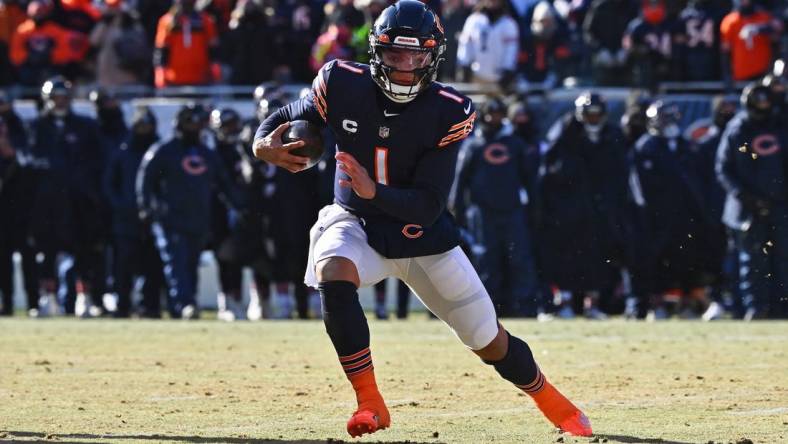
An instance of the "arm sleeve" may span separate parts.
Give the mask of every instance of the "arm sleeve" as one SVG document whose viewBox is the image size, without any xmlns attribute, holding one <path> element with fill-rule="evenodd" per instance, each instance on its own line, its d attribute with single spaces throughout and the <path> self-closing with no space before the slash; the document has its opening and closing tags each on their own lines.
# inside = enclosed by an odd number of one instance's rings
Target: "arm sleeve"
<svg viewBox="0 0 788 444">
<path fill-rule="evenodd" d="M 137 197 L 138 209 L 151 215 L 153 211 L 156 189 L 157 189 L 156 178 L 161 176 L 162 170 L 162 163 L 160 146 L 154 146 L 149 149 L 144 156 L 137 173 L 136 184 L 135 188 Z"/>
<path fill-rule="evenodd" d="M 721 50 L 725 51 L 729 50 L 731 46 L 732 30 L 732 24 L 733 20 L 732 16 L 728 15 L 723 20 L 720 25 L 720 38 Z"/>
<path fill-rule="evenodd" d="M 11 39 L 11 48 L 9 52 L 10 59 L 13 64 L 17 66 L 21 65 L 26 62 L 28 57 L 27 46 L 27 42 L 29 35 L 28 33 L 20 33 L 17 29 L 15 37 Z"/>
<path fill-rule="evenodd" d="M 312 83 L 311 92 L 304 97 L 281 108 L 268 117 L 265 121 L 261 123 L 256 132 L 254 139 L 255 143 L 266 136 L 283 123 L 296 120 L 305 120 L 322 127 L 326 125 L 328 114 L 328 81 L 330 72 L 335 63 L 332 61 L 323 66 L 318 73 Z"/>
<path fill-rule="evenodd" d="M 90 34 L 89 39 L 90 45 L 94 47 L 98 47 L 102 46 L 104 40 L 107 33 L 108 27 L 107 23 L 104 21 L 99 21 L 93 29 Z"/>
<path fill-rule="evenodd" d="M 717 151 L 715 166 L 715 170 L 718 182 L 721 184 L 725 191 L 734 195 L 741 195 L 741 184 L 736 174 L 733 156 L 735 153 L 732 151 L 737 149 L 732 142 L 729 132 L 726 130 L 721 138 Z"/>
<path fill-rule="evenodd" d="M 280 125 L 283 123 L 298 120 L 306 120 L 316 125 L 325 126 L 325 124 L 313 103 L 311 97 L 307 96 L 291 103 L 279 109 L 263 121 L 258 128 L 255 135 L 255 141 L 264 138 Z"/>
<path fill-rule="evenodd" d="M 460 143 L 457 141 L 438 149 L 431 150 L 422 157 L 416 167 L 412 188 L 406 189 L 396 188 L 377 183 L 375 196 L 371 201 L 375 206 L 387 213 L 400 219 L 427 227 L 433 224 L 445 209 L 451 186 L 454 179 L 454 175 Z M 439 170 L 442 174 L 436 174 Z"/>
<path fill-rule="evenodd" d="M 583 39 L 592 50 L 596 50 L 601 46 L 596 37 L 597 26 L 599 21 L 597 14 L 598 11 L 596 2 L 590 6 L 588 11 L 582 24 L 582 31 Z"/>
<path fill-rule="evenodd" d="M 154 46 L 157 48 L 162 48 L 168 46 L 169 42 L 169 34 L 170 23 L 173 18 L 168 14 L 159 19 L 154 39 Z"/>
</svg>

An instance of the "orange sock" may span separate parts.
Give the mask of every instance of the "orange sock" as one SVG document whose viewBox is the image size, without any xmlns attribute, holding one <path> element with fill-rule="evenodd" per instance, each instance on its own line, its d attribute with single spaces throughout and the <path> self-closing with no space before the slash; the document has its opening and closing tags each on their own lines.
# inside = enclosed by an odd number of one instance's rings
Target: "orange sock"
<svg viewBox="0 0 788 444">
<path fill-rule="evenodd" d="M 384 428 L 390 426 L 390 416 L 382 396 L 377 386 L 373 367 L 371 359 L 371 354 L 368 348 L 350 356 L 339 358 L 342 364 L 347 376 L 353 387 L 355 392 L 358 406 L 357 412 L 368 411 L 373 412 L 378 418 L 379 427 Z"/>
<path fill-rule="evenodd" d="M 382 402 L 382 397 L 377 386 L 374 371 L 375 370 L 371 368 L 364 372 L 350 377 L 348 377 L 355 391 L 358 404 L 360 410 L 362 406 L 379 402 Z"/>
<path fill-rule="evenodd" d="M 557 390 L 550 382 L 545 379 L 542 389 L 537 392 L 529 394 L 533 399 L 540 410 L 554 425 L 559 426 L 562 422 L 580 410 Z"/>
</svg>

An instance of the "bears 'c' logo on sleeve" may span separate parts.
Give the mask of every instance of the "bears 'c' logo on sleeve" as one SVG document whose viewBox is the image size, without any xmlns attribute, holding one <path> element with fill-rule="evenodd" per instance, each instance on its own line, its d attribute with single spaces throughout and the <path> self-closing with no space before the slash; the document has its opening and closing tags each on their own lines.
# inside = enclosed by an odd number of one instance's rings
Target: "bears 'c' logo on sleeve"
<svg viewBox="0 0 788 444">
<path fill-rule="evenodd" d="M 182 166 L 185 172 L 190 175 L 196 176 L 204 174 L 207 170 L 207 166 L 202 156 L 196 155 L 188 155 L 183 158 L 182 162 Z"/>
<path fill-rule="evenodd" d="M 423 235 L 423 228 L 421 225 L 413 224 L 407 224 L 402 228 L 402 233 L 406 238 L 413 239 L 417 239 Z"/>
<path fill-rule="evenodd" d="M 502 144 L 498 143 L 494 143 L 486 147 L 484 151 L 484 157 L 487 162 L 493 165 L 499 165 L 507 162 L 510 158 L 508 147 Z"/>
<path fill-rule="evenodd" d="M 771 134 L 763 134 L 754 138 L 751 144 L 752 151 L 759 156 L 769 156 L 775 154 L 780 151 L 780 146 L 779 141 L 775 135 Z"/>
</svg>

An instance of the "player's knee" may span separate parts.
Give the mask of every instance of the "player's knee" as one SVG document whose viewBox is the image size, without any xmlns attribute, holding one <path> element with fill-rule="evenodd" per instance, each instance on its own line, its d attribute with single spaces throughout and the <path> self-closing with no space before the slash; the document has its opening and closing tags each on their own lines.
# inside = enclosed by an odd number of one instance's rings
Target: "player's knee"
<svg viewBox="0 0 788 444">
<path fill-rule="evenodd" d="M 483 361 L 498 361 L 502 359 L 506 356 L 508 350 L 509 336 L 506 330 L 498 323 L 498 332 L 492 340 L 482 348 L 473 350 Z"/>
<path fill-rule="evenodd" d="M 357 269 L 354 263 L 349 259 L 342 257 L 332 257 L 319 261 L 316 265 L 315 269 L 318 282 L 339 281 L 345 281 L 353 283 L 356 287 L 360 287 L 360 281 Z"/>
</svg>

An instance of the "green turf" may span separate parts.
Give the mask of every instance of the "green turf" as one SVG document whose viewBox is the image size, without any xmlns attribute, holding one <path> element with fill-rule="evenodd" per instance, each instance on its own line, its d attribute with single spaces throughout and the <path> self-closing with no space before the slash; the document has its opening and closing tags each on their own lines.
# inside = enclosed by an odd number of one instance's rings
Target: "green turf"
<svg viewBox="0 0 788 444">
<path fill-rule="evenodd" d="M 733 323 L 668 322 L 652 324 L 617 321 L 598 323 L 579 321 L 543 323 L 506 320 L 509 329 L 529 342 L 544 373 L 589 415 L 598 439 L 562 437 L 541 416 L 531 402 L 468 352 L 443 325 L 420 316 L 410 321 L 371 322 L 373 355 L 379 384 L 392 412 L 392 428 L 354 442 L 535 443 L 568 442 L 727 443 L 746 438 L 758 443 L 788 443 L 788 322 Z M 220 322 L 32 320 L 0 320 L 0 441 L 107 442 L 233 442 L 312 443 L 347 440 L 344 423 L 354 408 L 354 399 L 320 321 L 292 321 L 226 324 Z"/>
</svg>

